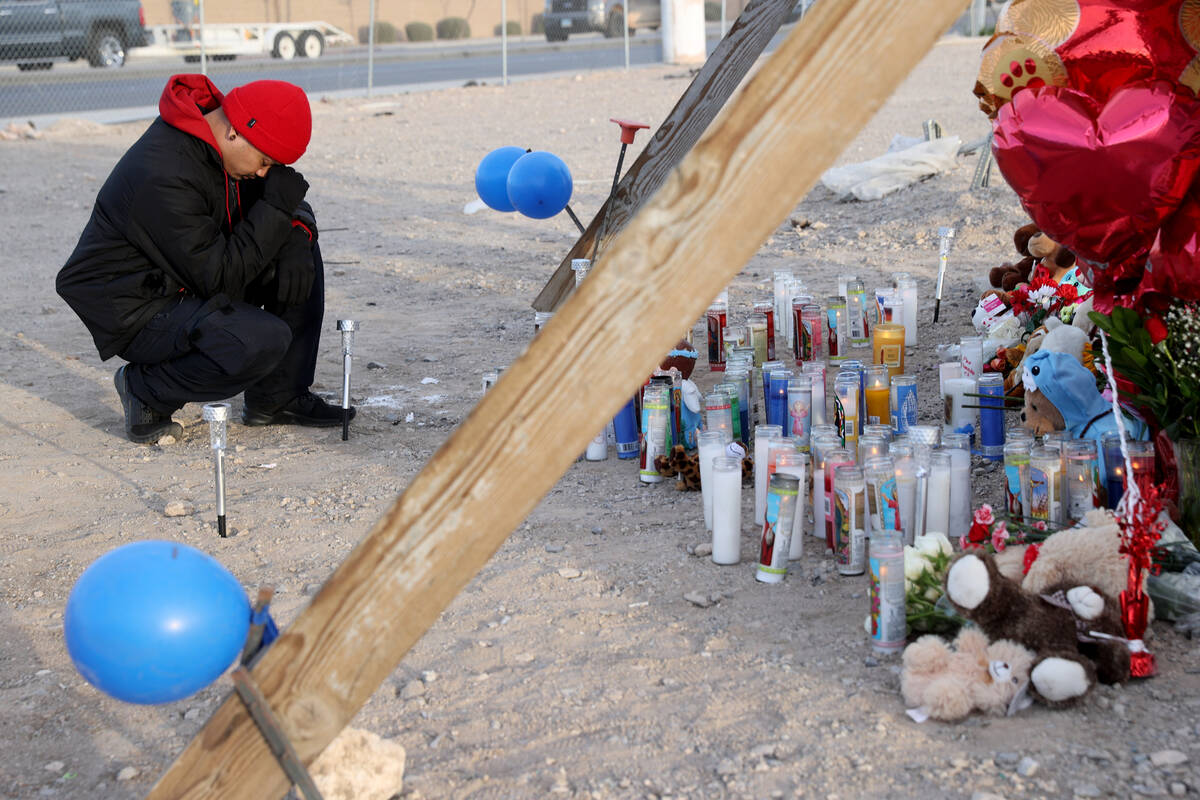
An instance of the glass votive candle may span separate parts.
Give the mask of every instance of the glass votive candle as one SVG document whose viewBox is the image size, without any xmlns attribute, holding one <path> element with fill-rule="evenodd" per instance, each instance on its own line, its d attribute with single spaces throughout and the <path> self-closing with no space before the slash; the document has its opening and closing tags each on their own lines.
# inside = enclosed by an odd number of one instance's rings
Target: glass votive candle
<svg viewBox="0 0 1200 800">
<path fill-rule="evenodd" d="M 740 558 L 741 532 L 741 464 L 739 459 L 720 455 L 712 460 L 711 468 L 713 479 L 713 517 L 712 560 L 718 564 L 737 564 Z"/>
<path fill-rule="evenodd" d="M 766 329 L 767 351 L 765 360 L 776 358 L 775 338 L 776 336 L 776 313 L 772 300 L 764 300 L 762 301 L 756 301 L 752 306 L 754 314 L 760 314 L 764 316 L 766 320 Z"/>
<path fill-rule="evenodd" d="M 787 426 L 786 430 L 792 439 L 798 450 L 807 451 L 809 446 L 812 404 L 812 397 L 811 376 L 802 374 L 792 377 L 787 383 Z"/>
<path fill-rule="evenodd" d="M 1032 519 L 1047 522 L 1058 522 L 1061 518 L 1061 453 L 1057 450 L 1045 447 L 1036 447 L 1030 452 L 1029 483 L 1029 515 Z"/>
<path fill-rule="evenodd" d="M 777 425 L 755 425 L 754 434 L 755 511 L 754 521 L 756 525 L 762 525 L 769 476 L 768 467 L 769 462 L 768 451 L 771 443 L 782 435 L 782 428 Z"/>
<path fill-rule="evenodd" d="M 891 378 L 890 395 L 890 411 L 893 430 L 896 435 L 906 434 L 910 426 L 916 425 L 917 420 L 917 381 L 915 376 L 909 375 L 896 375 Z"/>
<path fill-rule="evenodd" d="M 904 371 L 905 365 L 905 330 L 904 325 L 897 322 L 887 322 L 876 325 L 872 334 L 872 343 L 873 363 L 887 367 L 889 376 L 901 375 Z"/>
<path fill-rule="evenodd" d="M 1066 515 L 1068 519 L 1077 521 L 1082 520 L 1088 511 L 1100 506 L 1100 487 L 1097 446 L 1093 440 L 1082 439 L 1070 441 L 1065 444 L 1067 463 L 1067 490 L 1066 494 L 1067 510 Z"/>
<path fill-rule="evenodd" d="M 1119 433 L 1111 432 L 1103 436 L 1101 442 L 1102 446 L 1105 472 L 1106 507 L 1111 510 L 1115 510 L 1123 496 L 1125 489 L 1125 471 L 1126 465 L 1121 450 Z"/>
<path fill-rule="evenodd" d="M 724 457 L 726 445 L 731 441 L 731 433 L 727 430 L 710 430 L 699 432 L 698 437 L 698 456 L 700 464 L 701 486 L 702 500 L 706 530 L 712 531 L 713 527 L 713 487 L 712 464 L 713 458 Z"/>
<path fill-rule="evenodd" d="M 754 349 L 754 360 L 755 366 L 760 366 L 769 360 L 768 335 L 768 320 L 764 314 L 752 313 L 747 318 L 746 324 L 747 338 L 746 343 Z"/>
<path fill-rule="evenodd" d="M 865 367 L 865 388 L 866 424 L 886 424 L 890 426 L 890 374 L 888 368 L 881 364 L 875 364 Z"/>
<path fill-rule="evenodd" d="M 713 391 L 704 397 L 705 411 L 705 430 L 725 433 L 731 441 L 733 437 L 733 428 L 732 405 L 728 393 L 721 391 Z"/>
<path fill-rule="evenodd" d="M 886 443 L 890 443 L 894 438 L 894 434 L 891 424 L 868 424 L 863 426 L 863 436 L 869 435 L 882 437 Z"/>
<path fill-rule="evenodd" d="M 804 536 L 808 517 L 807 507 L 809 494 L 808 481 L 808 468 L 809 458 L 808 454 L 795 451 L 779 453 L 776 458 L 776 473 L 796 478 L 799 484 L 793 521 L 792 534 L 788 556 L 789 560 L 799 560 L 803 555 Z"/>
<path fill-rule="evenodd" d="M 1145 495 L 1154 483 L 1155 473 L 1155 452 L 1153 443 L 1148 441 L 1128 441 L 1126 446 L 1130 459 L 1131 477 L 1135 482 L 1140 493 Z"/>
<path fill-rule="evenodd" d="M 878 435 L 869 435 L 865 434 L 859 438 L 858 446 L 859 462 L 865 464 L 869 459 L 886 456 L 887 454 L 888 442 Z"/>
</svg>

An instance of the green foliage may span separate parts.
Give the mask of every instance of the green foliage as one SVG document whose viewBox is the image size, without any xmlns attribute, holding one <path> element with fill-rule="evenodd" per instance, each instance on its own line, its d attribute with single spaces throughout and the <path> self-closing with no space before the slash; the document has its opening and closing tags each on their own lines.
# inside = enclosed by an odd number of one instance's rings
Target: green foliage
<svg viewBox="0 0 1200 800">
<path fill-rule="evenodd" d="M 439 40 L 453 40 L 470 38 L 471 33 L 468 21 L 464 18 L 460 17 L 447 17 L 437 21 L 436 26 L 436 35 Z"/>
<path fill-rule="evenodd" d="M 544 18 L 544 13 L 538 13 L 533 15 L 531 22 L 531 33 L 535 35 L 542 35 L 545 33 Z"/>
<path fill-rule="evenodd" d="M 405 27 L 405 36 L 408 42 L 424 42 L 433 41 L 434 37 L 434 28 L 425 22 L 410 22 Z"/>
<path fill-rule="evenodd" d="M 507 23 L 507 36 L 521 36 L 521 26 L 518 21 L 510 20 Z M 501 35 L 501 26 L 498 24 L 493 27 L 493 33 L 496 37 Z"/>
<path fill-rule="evenodd" d="M 719 22 L 721 18 L 721 2 L 714 0 L 707 0 L 704 4 L 704 16 L 706 22 Z"/>
<path fill-rule="evenodd" d="M 401 34 L 392 23 L 384 21 L 377 21 L 375 24 L 374 37 L 375 44 L 387 44 L 394 43 L 400 40 Z M 370 34 L 369 26 L 364 25 L 359 27 L 358 32 L 358 41 L 364 45 L 370 41 L 369 33 Z"/>
</svg>

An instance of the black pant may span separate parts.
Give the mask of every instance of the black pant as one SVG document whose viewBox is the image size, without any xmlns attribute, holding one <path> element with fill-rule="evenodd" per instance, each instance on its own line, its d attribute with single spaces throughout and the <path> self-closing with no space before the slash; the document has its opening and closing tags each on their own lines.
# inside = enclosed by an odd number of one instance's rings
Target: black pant
<svg viewBox="0 0 1200 800">
<path fill-rule="evenodd" d="M 128 362 L 129 387 L 140 400 L 161 413 L 171 414 L 188 402 L 219 401 L 244 391 L 246 405 L 271 412 L 309 389 L 314 379 L 324 308 L 323 264 L 318 245 L 313 243 L 315 277 L 309 298 L 298 306 L 285 306 L 276 299 L 278 285 L 272 268 L 246 289 L 244 302 L 221 295 L 205 300 L 185 294 L 151 319 L 119 355 Z"/>
</svg>

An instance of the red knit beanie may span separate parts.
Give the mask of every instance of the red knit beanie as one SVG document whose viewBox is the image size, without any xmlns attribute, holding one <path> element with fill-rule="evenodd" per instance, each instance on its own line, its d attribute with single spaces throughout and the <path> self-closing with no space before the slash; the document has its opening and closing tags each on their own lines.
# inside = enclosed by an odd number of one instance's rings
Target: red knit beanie
<svg viewBox="0 0 1200 800">
<path fill-rule="evenodd" d="M 299 87 L 287 82 L 275 80 L 259 80 L 235 88 L 225 95 L 222 107 L 232 126 L 256 148 L 275 161 L 284 164 L 293 163 L 303 155 L 311 136 L 311 112 L 307 96 Z"/>
</svg>

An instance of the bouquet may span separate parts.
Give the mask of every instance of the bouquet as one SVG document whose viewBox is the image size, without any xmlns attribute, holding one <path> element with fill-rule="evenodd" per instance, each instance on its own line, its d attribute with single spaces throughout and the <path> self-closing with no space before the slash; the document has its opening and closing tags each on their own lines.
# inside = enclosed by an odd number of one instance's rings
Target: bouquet
<svg viewBox="0 0 1200 800">
<path fill-rule="evenodd" d="M 924 633 L 953 634 L 963 622 L 943 600 L 945 575 L 954 552 L 950 542 L 943 533 L 932 533 L 916 537 L 913 545 L 906 545 L 904 549 L 906 600 L 906 618 L 909 635 Z"/>
<path fill-rule="evenodd" d="M 1014 313 L 1023 321 L 1026 334 L 1031 334 L 1044 324 L 1045 320 L 1051 316 L 1065 317 L 1064 321 L 1069 321 L 1075 306 L 1087 297 L 1090 292 L 1081 296 L 1076 286 L 1070 283 L 1059 284 L 1047 276 L 1039 275 L 1034 277 L 1031 283 L 1019 285 L 1009 295 L 1010 304 Z"/>
</svg>

